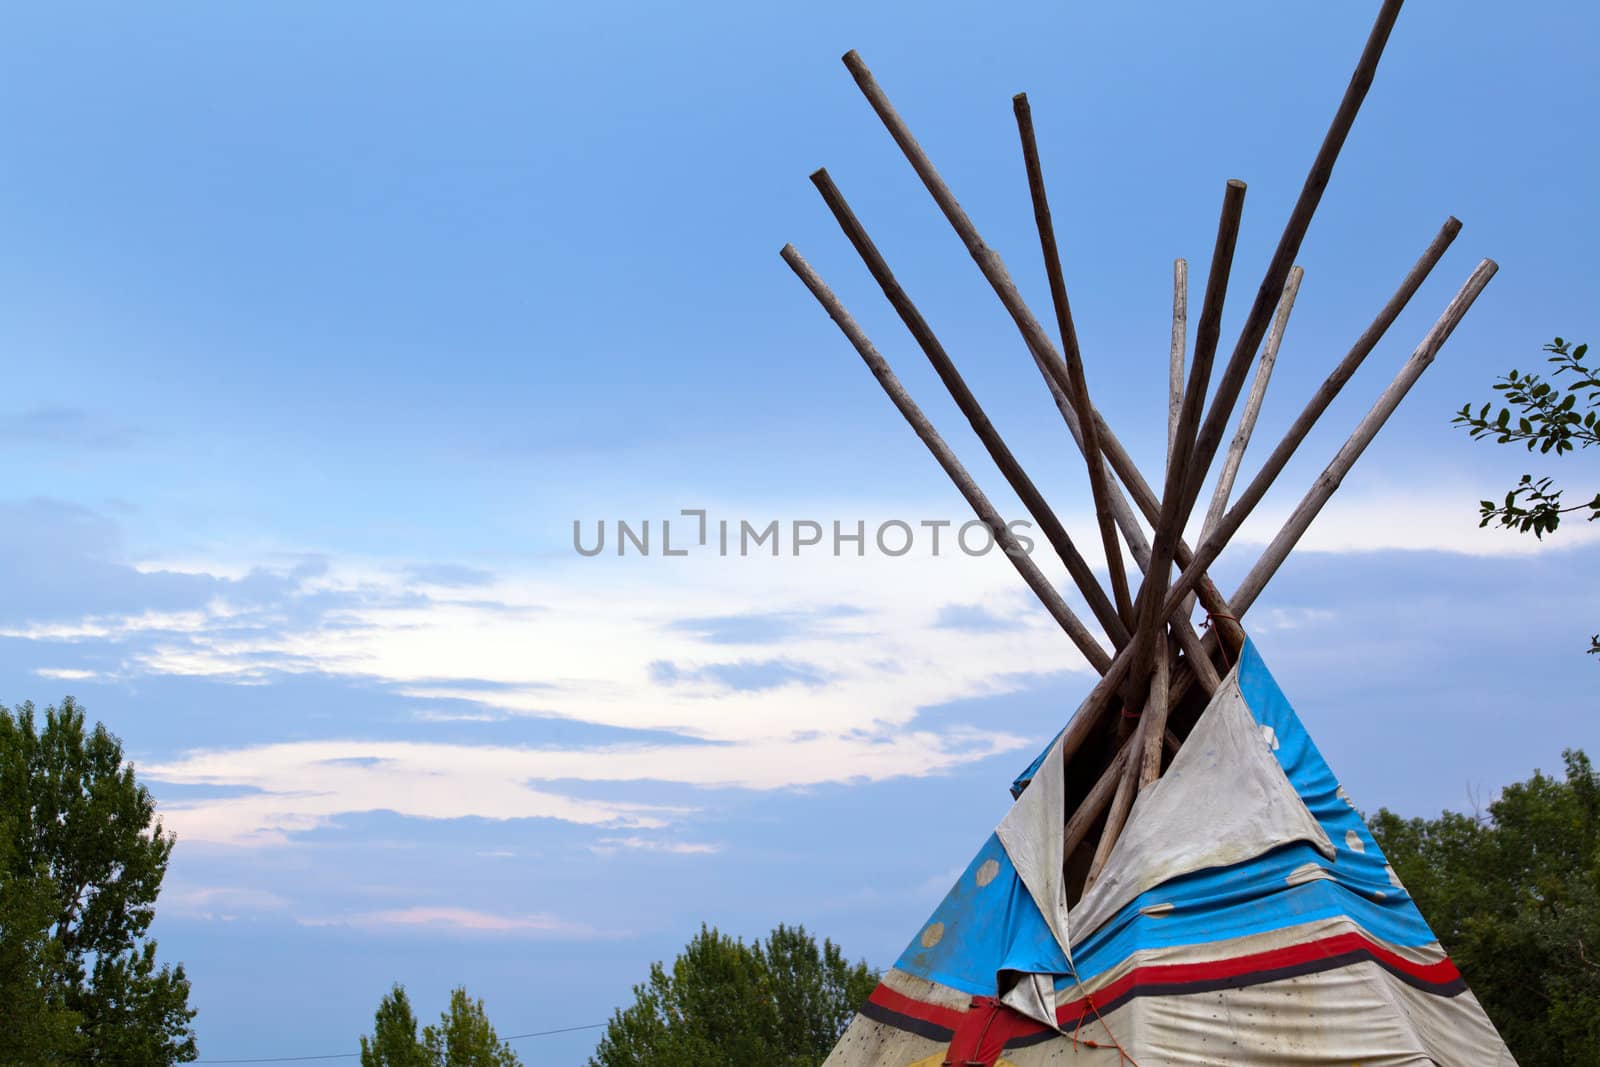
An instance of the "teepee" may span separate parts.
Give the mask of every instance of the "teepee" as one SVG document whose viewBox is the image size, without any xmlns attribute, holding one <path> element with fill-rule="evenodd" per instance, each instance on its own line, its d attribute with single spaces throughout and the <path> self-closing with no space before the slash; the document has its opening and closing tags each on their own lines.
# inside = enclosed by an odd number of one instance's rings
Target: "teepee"
<svg viewBox="0 0 1600 1067">
<path fill-rule="evenodd" d="M 1108 592 L 996 429 L 826 171 L 811 175 L 827 206 L 1076 585 L 1100 632 L 1080 618 L 1008 530 L 1004 520 L 837 297 L 791 244 L 781 254 L 838 327 L 1100 679 L 1063 730 L 1012 785 L 1015 804 L 871 995 L 827 1061 L 828 1067 L 898 1067 L 1061 1064 L 1502 1065 L 1514 1062 L 1263 663 L 1241 622 L 1267 583 L 1495 273 L 1493 261 L 1481 261 L 1231 595 L 1225 598 L 1206 573 L 1326 409 L 1374 348 L 1457 236 L 1461 224 L 1450 217 L 1389 300 L 1318 389 L 1243 491 L 1232 493 L 1301 279 L 1294 261 L 1402 4 L 1386 0 L 1213 391 L 1211 380 L 1245 185 L 1228 181 L 1191 352 L 1187 339 L 1187 266 L 1175 263 L 1166 471 L 1158 496 L 1090 401 L 1025 95 L 1013 102 L 1060 343 L 1059 350 L 857 53 L 844 56 L 847 68 L 1008 311 L 1086 463 L 1108 578 Z M 1254 364 L 1254 378 L 1193 547 L 1183 537 Z M 1123 546 L 1144 576 L 1132 589 Z"/>
</svg>

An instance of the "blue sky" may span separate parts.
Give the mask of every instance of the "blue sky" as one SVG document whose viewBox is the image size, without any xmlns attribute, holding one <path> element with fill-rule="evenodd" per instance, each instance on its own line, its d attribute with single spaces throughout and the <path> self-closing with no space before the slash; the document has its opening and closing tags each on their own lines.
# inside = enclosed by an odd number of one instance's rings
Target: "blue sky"
<svg viewBox="0 0 1600 1067">
<path fill-rule="evenodd" d="M 1095 399 L 1154 482 L 1161 463 L 1171 258 L 1190 258 L 1196 307 L 1225 178 L 1250 182 L 1223 339 L 1233 335 L 1366 34 L 1372 6 L 1231 2 L 1204 6 L 742 5 L 52 5 L 13 10 L 1 49 L 0 343 L 9 358 L 0 416 L 0 700 L 47 702 L 70 691 L 122 736 L 180 838 L 158 924 L 164 955 L 189 965 L 204 1058 L 306 1055 L 352 1048 L 388 982 L 405 981 L 427 1013 L 464 981 L 508 1034 L 600 1021 L 705 921 L 747 936 L 798 921 L 885 965 L 1005 809 L 1006 785 L 1088 687 L 1087 671 L 998 557 L 583 559 L 572 551 L 572 521 L 672 519 L 685 507 L 736 520 L 964 520 L 961 502 L 776 254 L 792 240 L 840 293 L 1005 512 L 1022 515 L 805 181 L 826 164 L 1046 494 L 1086 545 L 1096 544 L 1081 465 L 1004 314 L 837 61 L 858 48 L 1036 308 L 1047 308 L 1009 96 L 1030 92 Z M 1245 474 L 1375 312 L 1449 213 L 1466 223 L 1453 248 L 1215 573 L 1228 588 L 1481 256 L 1501 272 L 1249 619 L 1253 636 L 1358 804 L 1417 813 L 1465 807 L 1576 746 L 1600 747 L 1592 703 L 1598 530 L 1564 529 L 1546 545 L 1476 527 L 1476 504 L 1529 468 L 1583 482 L 1592 456 L 1545 467 L 1451 431 L 1449 413 L 1555 334 L 1595 339 L 1600 212 L 1593 192 L 1596 10 L 1579 4 L 1416 3 L 1406 10 L 1301 255 L 1306 276 Z M 523 1043 L 529 1063 L 581 1063 L 593 1033 Z"/>
</svg>

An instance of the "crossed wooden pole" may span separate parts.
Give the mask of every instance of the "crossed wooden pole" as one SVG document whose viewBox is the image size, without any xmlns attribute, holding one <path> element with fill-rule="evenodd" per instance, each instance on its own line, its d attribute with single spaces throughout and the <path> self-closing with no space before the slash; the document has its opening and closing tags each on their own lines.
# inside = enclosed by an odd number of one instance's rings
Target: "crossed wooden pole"
<svg viewBox="0 0 1600 1067">
<path fill-rule="evenodd" d="M 1055 320 L 1054 340 L 1027 305 L 998 253 L 986 243 L 857 52 L 843 56 L 845 66 L 1010 315 L 1086 465 L 1109 591 L 1007 444 L 826 169 L 810 176 L 832 215 L 1006 480 L 1062 562 L 1099 630 L 1080 618 L 1007 527 L 1007 523 L 834 292 L 791 244 L 781 256 L 834 321 L 1046 609 L 1100 678 L 1064 729 L 1060 746 L 1068 777 L 1068 810 L 1062 813 L 1069 880 L 1080 894 L 1097 877 L 1111 855 L 1137 794 L 1160 778 L 1199 712 L 1187 698 L 1197 682 L 1207 698 L 1222 685 L 1222 672 L 1245 638 L 1241 621 L 1356 461 L 1439 351 L 1498 268 L 1492 260 L 1481 261 L 1228 599 L 1206 574 L 1334 399 L 1377 345 L 1452 243 L 1461 223 L 1449 217 L 1378 314 L 1322 383 L 1237 498 L 1232 495 L 1304 274 L 1294 263 L 1404 1 L 1385 0 L 1213 390 L 1222 318 L 1247 187 L 1238 180 L 1227 181 L 1205 287 L 1189 347 L 1187 262 L 1176 260 L 1168 382 L 1167 462 L 1159 497 L 1091 401 L 1026 94 L 1015 96 L 1013 106 Z M 1196 547 L 1183 538 L 1253 365 L 1255 376 L 1213 487 Z M 1196 599 L 1212 624 L 1203 637 L 1192 622 Z M 1129 583 L 1128 556 L 1143 575 L 1136 592 Z"/>
</svg>

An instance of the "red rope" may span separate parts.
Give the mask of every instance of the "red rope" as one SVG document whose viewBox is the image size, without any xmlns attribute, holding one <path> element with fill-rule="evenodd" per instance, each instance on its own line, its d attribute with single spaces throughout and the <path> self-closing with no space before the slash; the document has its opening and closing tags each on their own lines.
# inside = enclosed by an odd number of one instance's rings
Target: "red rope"
<svg viewBox="0 0 1600 1067">
<path fill-rule="evenodd" d="M 1202 624 L 1202 629 L 1210 629 L 1214 619 L 1223 619 L 1231 621 L 1242 629 L 1242 625 L 1237 617 L 1222 613 L 1214 613 L 1208 611 Z M 1226 661 L 1231 659 L 1230 668 L 1237 665 L 1237 656 L 1230 657 L 1227 643 L 1222 640 L 1219 631 L 1218 638 L 1218 645 Z"/>
<path fill-rule="evenodd" d="M 1071 974 L 1086 1003 L 1096 1019 L 1104 1029 L 1111 1042 L 1110 1046 L 1085 1038 L 1080 1039 L 1079 1034 L 1087 1013 L 1080 1014 L 1074 1028 L 1072 1039 L 1075 1050 L 1080 1043 L 1088 1048 L 1096 1049 L 1115 1048 L 1119 1054 L 1119 1067 L 1124 1063 L 1139 1067 L 1138 1063 L 1119 1041 L 1095 1003 L 1092 995 L 1083 990 L 1083 985 L 1074 965 L 1069 958 L 1068 965 Z"/>
</svg>

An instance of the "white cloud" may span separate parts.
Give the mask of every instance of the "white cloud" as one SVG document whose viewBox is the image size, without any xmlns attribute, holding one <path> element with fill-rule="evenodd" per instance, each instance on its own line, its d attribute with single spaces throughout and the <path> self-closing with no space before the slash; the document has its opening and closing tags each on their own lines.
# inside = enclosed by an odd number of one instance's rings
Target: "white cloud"
<svg viewBox="0 0 1600 1067">
<path fill-rule="evenodd" d="M 447 711 L 432 709 L 415 710 L 411 715 L 412 721 L 432 723 L 463 722 L 491 722 L 502 721 L 507 717 L 505 713 L 492 710 L 462 711 Z M 402 690 L 402 695 L 409 695 Z"/>
<path fill-rule="evenodd" d="M 602 838 L 590 847 L 593 852 L 603 855 L 610 855 L 620 851 L 649 851 L 680 855 L 701 855 L 714 854 L 722 850 L 721 844 L 693 842 L 682 842 L 632 836 Z"/>
<path fill-rule="evenodd" d="M 66 668 L 36 668 L 33 672 L 36 676 L 47 679 L 69 681 L 90 680 L 98 677 L 96 672 L 89 670 Z"/>
<path fill-rule="evenodd" d="M 233 921 L 241 917 L 281 911 L 289 906 L 289 902 L 277 894 L 256 888 L 229 886 L 215 886 L 207 887 L 178 885 L 169 887 L 161 893 L 161 905 L 163 912 L 191 918 L 224 921 Z"/>
<path fill-rule="evenodd" d="M 201 633 L 219 617 L 210 611 L 163 612 L 147 611 L 136 615 L 105 615 L 87 616 L 72 623 L 32 623 L 0 629 L 0 636 L 33 640 L 64 641 L 79 641 L 99 639 L 116 639 L 143 632 Z"/>
<path fill-rule="evenodd" d="M 421 818 L 549 818 L 596 827 L 647 829 L 669 825 L 681 811 L 567 795 L 554 782 L 660 781 L 693 786 L 769 789 L 930 774 L 1024 747 L 1024 740 L 996 730 L 917 727 L 921 709 L 1018 690 L 1040 676 L 1088 671 L 1081 656 L 1034 604 L 1001 554 L 967 558 L 947 545 L 941 556 L 833 556 L 547 559 L 535 568 L 500 569 L 463 589 L 436 583 L 419 598 L 409 563 L 336 559 L 300 571 L 264 606 L 213 601 L 194 611 L 91 618 L 9 633 L 44 639 L 128 641 L 122 673 L 184 675 L 263 685 L 282 673 L 317 673 L 376 682 L 422 705 L 407 712 L 418 725 L 536 716 L 620 729 L 677 733 L 686 743 L 550 748 L 333 739 L 195 752 L 145 768 L 153 779 L 251 790 L 240 795 L 165 803 L 162 813 L 186 839 L 239 845 L 280 843 L 356 812 L 387 811 Z M 1412 548 L 1477 553 L 1548 551 L 1595 542 L 1600 529 L 1563 530 L 1560 545 L 1477 529 L 1468 490 L 1445 487 L 1414 493 L 1377 486 L 1334 499 L 1301 548 L 1334 553 Z M 1238 539 L 1245 554 L 1276 532 L 1287 505 L 1248 524 Z M 1324 612 L 1267 613 L 1256 626 L 1282 630 L 1326 621 Z M 972 618 L 1007 619 L 1008 626 L 947 626 L 953 604 Z M 1097 542 L 1092 524 L 1081 514 L 1068 524 L 1087 546 Z M 1038 537 L 1034 560 L 1064 582 Z"/>
<path fill-rule="evenodd" d="M 1549 552 L 1572 551 L 1600 544 L 1600 524 L 1569 522 L 1545 540 L 1501 529 L 1480 529 L 1476 501 L 1483 493 L 1464 483 L 1415 489 L 1378 485 L 1355 487 L 1335 495 L 1304 535 L 1296 551 L 1344 553 L 1390 550 L 1437 551 L 1480 557 L 1517 557 Z M 1265 505 L 1248 520 L 1233 541 L 1238 545 L 1263 546 L 1279 531 L 1296 500 Z"/>
<path fill-rule="evenodd" d="M 371 930 L 428 928 L 467 933 L 561 937 L 587 939 L 619 936 L 600 932 L 584 924 L 573 923 L 546 914 L 497 913 L 452 906 L 416 906 L 405 908 L 365 912 L 336 917 L 299 919 L 302 926 L 342 926 Z"/>
<path fill-rule="evenodd" d="M 198 754 L 172 764 L 146 764 L 142 777 L 153 782 L 251 787 L 261 791 L 226 797 L 168 801 L 159 808 L 164 824 L 183 840 L 240 846 L 282 845 L 293 835 L 328 826 L 340 815 L 384 811 L 420 818 L 550 818 L 583 825 L 651 828 L 662 826 L 675 809 L 574 798 L 526 786 L 529 774 L 518 771 L 500 750 L 455 746 L 310 742 Z"/>
<path fill-rule="evenodd" d="M 1292 630 L 1321 624 L 1332 621 L 1336 616 L 1334 612 L 1325 609 L 1309 607 L 1271 607 L 1250 615 L 1250 628 L 1253 633 L 1262 634 Z"/>
<path fill-rule="evenodd" d="M 1042 612 L 1031 610 L 1003 556 L 957 556 L 919 559 L 789 558 L 566 560 L 531 573 L 505 574 L 466 591 L 432 588 L 432 600 L 408 598 L 401 567 L 335 562 L 304 580 L 339 605 L 337 615 L 307 616 L 304 625 L 253 626 L 250 615 L 229 614 L 228 625 L 185 627 L 129 654 L 143 671 L 260 683 L 278 672 L 319 672 L 381 682 L 427 703 L 410 713 L 415 722 L 482 721 L 530 714 L 626 729 L 676 732 L 686 743 L 549 748 L 327 740 L 199 752 L 144 766 L 152 781 L 239 788 L 241 795 L 166 802 L 162 816 L 184 839 L 236 845 L 280 844 L 352 812 L 387 811 L 422 818 L 552 818 L 584 825 L 644 829 L 665 825 L 681 814 L 673 809 L 567 796 L 558 781 L 658 781 L 697 786 L 769 789 L 930 774 L 1027 745 L 1003 730 L 915 729 L 918 709 L 1019 688 L 1040 674 L 1087 668 Z M 970 633 L 939 626 L 940 609 L 949 602 L 978 606 L 1019 622 L 1004 633 Z M 761 627 L 777 616 L 794 623 L 780 641 Z"/>
<path fill-rule="evenodd" d="M 771 789 L 935 773 L 974 759 L 1023 748 L 1023 738 L 998 733 L 906 731 L 890 737 L 825 736 L 737 744 L 695 744 L 553 749 L 404 742 L 314 741 L 194 753 L 173 762 L 145 764 L 143 775 L 150 782 L 257 789 L 232 797 L 172 801 L 161 805 L 162 820 L 185 840 L 234 845 L 283 845 L 292 834 L 327 826 L 343 813 L 385 811 L 421 818 L 550 818 L 585 825 L 659 829 L 686 812 L 681 808 L 580 799 L 527 784 L 533 781 L 656 781 L 687 785 Z"/>
</svg>

